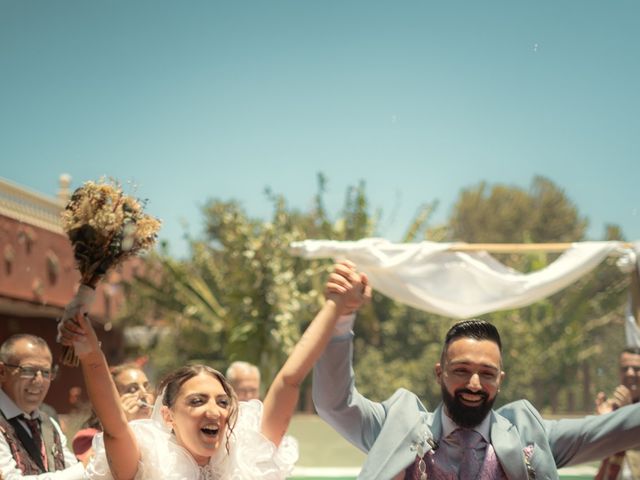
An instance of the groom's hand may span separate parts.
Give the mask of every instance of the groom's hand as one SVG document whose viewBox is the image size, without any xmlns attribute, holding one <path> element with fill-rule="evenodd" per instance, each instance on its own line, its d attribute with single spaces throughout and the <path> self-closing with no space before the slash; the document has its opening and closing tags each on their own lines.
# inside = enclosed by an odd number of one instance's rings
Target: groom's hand
<svg viewBox="0 0 640 480">
<path fill-rule="evenodd" d="M 326 286 L 325 293 L 325 299 L 334 301 L 338 307 L 340 315 L 345 315 L 357 311 L 360 307 L 371 299 L 371 288 L 368 283 L 368 279 L 366 275 L 357 272 L 355 264 L 347 260 L 343 260 L 335 265 L 333 271 L 330 275 Z"/>
</svg>

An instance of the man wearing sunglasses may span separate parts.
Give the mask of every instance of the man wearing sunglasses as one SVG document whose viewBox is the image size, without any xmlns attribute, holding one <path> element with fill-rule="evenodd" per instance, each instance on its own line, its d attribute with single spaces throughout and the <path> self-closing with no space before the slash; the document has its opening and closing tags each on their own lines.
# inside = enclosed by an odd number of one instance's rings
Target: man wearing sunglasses
<svg viewBox="0 0 640 480">
<path fill-rule="evenodd" d="M 84 467 L 67 448 L 66 439 L 58 424 L 44 412 L 40 408 L 48 392 L 51 382 L 55 377 L 57 368 L 52 365 L 52 354 L 47 344 L 42 338 L 27 334 L 17 334 L 7 339 L 0 347 L 0 476 L 6 479 L 74 480 L 83 478 Z"/>
</svg>

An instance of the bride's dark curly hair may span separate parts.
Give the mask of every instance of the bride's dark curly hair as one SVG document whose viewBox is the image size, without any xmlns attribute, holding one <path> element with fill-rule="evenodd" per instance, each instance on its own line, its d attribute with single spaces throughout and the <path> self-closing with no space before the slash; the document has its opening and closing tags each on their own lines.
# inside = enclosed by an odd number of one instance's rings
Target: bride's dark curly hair
<svg viewBox="0 0 640 480">
<path fill-rule="evenodd" d="M 157 390 L 157 394 L 162 396 L 162 404 L 171 409 L 174 405 L 177 397 L 183 384 L 192 378 L 202 373 L 207 374 L 215 378 L 219 381 L 229 398 L 229 416 L 227 421 L 226 436 L 226 449 L 229 454 L 229 443 L 237 419 L 238 411 L 238 399 L 232 387 L 222 373 L 208 366 L 199 364 L 185 366 L 177 369 L 165 376 L 160 383 Z"/>
</svg>

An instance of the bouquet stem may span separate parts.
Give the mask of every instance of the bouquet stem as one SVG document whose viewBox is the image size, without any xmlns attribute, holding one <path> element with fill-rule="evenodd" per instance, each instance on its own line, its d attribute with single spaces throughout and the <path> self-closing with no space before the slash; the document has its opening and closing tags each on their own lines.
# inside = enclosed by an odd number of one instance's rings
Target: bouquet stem
<svg viewBox="0 0 640 480">
<path fill-rule="evenodd" d="M 95 289 L 91 286 L 81 283 L 76 294 L 70 303 L 66 306 L 61 320 L 59 325 L 62 325 L 67 319 L 75 322 L 74 318 L 79 313 L 85 315 L 87 314 L 95 297 Z M 83 353 L 86 349 L 85 345 L 81 342 L 74 342 L 73 346 L 64 346 L 60 360 L 63 365 L 74 367 L 79 366 L 79 359 L 76 353 Z"/>
<path fill-rule="evenodd" d="M 74 367 L 79 367 L 79 359 L 74 350 L 72 346 L 63 346 L 62 352 L 60 360 L 61 364 L 65 366 Z"/>
</svg>

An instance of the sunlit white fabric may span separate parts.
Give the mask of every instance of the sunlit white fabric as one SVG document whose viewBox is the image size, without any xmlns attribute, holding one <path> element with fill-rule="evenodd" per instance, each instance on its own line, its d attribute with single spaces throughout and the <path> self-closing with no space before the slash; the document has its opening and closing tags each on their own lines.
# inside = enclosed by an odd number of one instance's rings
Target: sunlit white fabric
<svg viewBox="0 0 640 480">
<path fill-rule="evenodd" d="M 521 273 L 506 266 L 485 252 L 470 253 L 447 251 L 455 244 L 427 242 L 411 244 L 395 244 L 380 238 L 369 238 L 358 241 L 346 242 L 319 240 L 309 240 L 292 243 L 291 248 L 293 253 L 308 258 L 344 258 L 354 261 L 360 270 L 367 274 L 373 288 L 398 301 L 422 310 L 454 318 L 468 318 L 494 311 L 523 307 L 549 296 L 568 286 L 593 269 L 610 254 L 622 248 L 621 242 L 585 242 L 575 243 L 556 260 L 545 268 L 531 273 Z"/>
<path fill-rule="evenodd" d="M 634 314 L 632 297 L 630 293 L 625 315 L 625 334 L 627 347 L 640 348 L 640 325 Z M 635 255 L 630 255 L 627 257 L 633 260 L 633 265 L 630 267 L 636 269 L 636 271 L 640 271 L 640 242 L 635 242 L 633 246 Z"/>
</svg>

